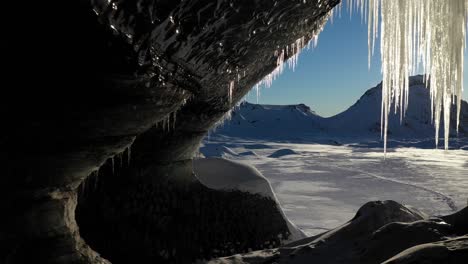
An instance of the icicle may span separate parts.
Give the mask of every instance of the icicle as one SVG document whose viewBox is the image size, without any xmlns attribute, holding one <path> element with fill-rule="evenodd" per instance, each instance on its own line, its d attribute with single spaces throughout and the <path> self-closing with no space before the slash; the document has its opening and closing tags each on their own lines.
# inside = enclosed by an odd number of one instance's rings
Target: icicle
<svg viewBox="0 0 468 264">
<path fill-rule="evenodd" d="M 164 132 L 168 132 L 169 131 L 169 127 L 168 123 L 169 125 L 168 119 L 170 118 L 170 114 L 168 114 L 162 121 L 162 127 Z"/>
<path fill-rule="evenodd" d="M 381 53 L 383 80 L 382 87 L 382 126 L 384 141 L 384 149 L 386 150 L 388 119 L 390 112 L 390 105 L 394 105 L 395 111 L 400 110 L 400 119 L 404 117 L 409 100 L 409 76 L 417 72 L 418 67 L 422 64 L 423 69 L 426 74 L 426 83 L 430 88 L 432 115 L 436 136 L 435 141 L 438 146 L 441 115 L 443 111 L 445 149 L 448 149 L 448 142 L 450 131 L 451 107 L 456 101 L 457 107 L 457 129 L 458 131 L 461 106 L 461 98 L 463 90 L 464 58 L 464 51 L 466 39 L 466 28 L 468 0 L 366 0 L 348 0 L 348 7 L 351 14 L 355 6 L 360 7 L 361 12 L 366 11 L 368 23 L 369 66 L 373 52 L 379 24 L 381 25 Z M 379 21 L 379 10 L 382 21 Z M 366 9 L 363 5 L 367 5 Z"/>
<path fill-rule="evenodd" d="M 281 75 L 284 70 L 284 63 L 286 62 L 286 58 L 288 58 L 287 63 L 290 69 L 294 71 L 297 66 L 298 61 L 300 53 L 305 47 L 309 48 L 311 44 L 315 47 L 317 46 L 319 33 L 323 30 L 324 22 L 328 20 L 330 16 L 333 16 L 333 11 L 331 11 L 319 21 L 316 22 L 318 27 L 315 31 L 311 32 L 311 35 L 309 40 L 306 44 L 305 37 L 298 38 L 295 42 L 290 44 L 283 48 L 279 47 L 277 51 L 274 52 L 274 56 L 276 57 L 276 67 L 271 73 L 266 76 L 258 83 L 254 86 L 257 92 L 257 104 L 258 102 L 259 91 L 262 86 L 269 88 L 279 75 Z"/>
<path fill-rule="evenodd" d="M 160 124 L 158 123 L 162 124 L 160 126 L 162 129 L 164 133 L 165 131 L 165 125 L 164 127 L 165 123 L 164 120 L 166 119 L 162 119 L 162 120 L 157 123 Z M 159 128 L 159 125 L 158 126 Z"/>
<path fill-rule="evenodd" d="M 294 71 L 297 66 L 301 50 L 305 47 L 305 41 L 304 37 L 302 37 L 298 39 L 292 44 L 291 45 L 293 53 L 293 54 L 289 60 L 288 61 L 288 67 Z M 282 65 L 284 61 L 284 55 L 281 62 L 277 64 Z M 282 71 L 282 68 L 281 71 L 280 70 L 279 75 Z M 316 37 L 312 38 L 315 39 L 315 38 Z"/>
<path fill-rule="evenodd" d="M 84 197 L 86 189 L 86 184 L 87 178 L 84 178 L 82 182 L 81 183 L 81 193 L 83 197 Z"/>
<path fill-rule="evenodd" d="M 98 184 L 99 173 L 99 169 L 96 170 L 96 172 L 95 170 L 93 174 L 94 178 L 94 190 L 97 190 Z"/>
<path fill-rule="evenodd" d="M 165 120 L 166 122 L 165 126 L 167 130 L 167 132 L 170 132 L 170 119 L 171 115 L 169 114 L 166 118 Z"/>
<path fill-rule="evenodd" d="M 111 159 L 112 172 L 113 176 L 115 172 L 115 162 L 114 157 L 109 158 Z"/>
<path fill-rule="evenodd" d="M 229 104 L 232 105 L 232 100 L 234 88 L 234 81 L 232 81 L 229 83 L 228 90 L 229 100 Z"/>
<path fill-rule="evenodd" d="M 129 167 L 131 160 L 131 149 L 132 145 L 129 145 L 127 149 L 127 161 Z"/>
<path fill-rule="evenodd" d="M 172 127 L 174 131 L 176 127 L 176 122 L 177 110 L 173 112 L 173 124 Z"/>
<path fill-rule="evenodd" d="M 255 87 L 256 92 L 256 96 L 257 104 L 259 103 L 259 84 L 256 84 Z"/>
</svg>

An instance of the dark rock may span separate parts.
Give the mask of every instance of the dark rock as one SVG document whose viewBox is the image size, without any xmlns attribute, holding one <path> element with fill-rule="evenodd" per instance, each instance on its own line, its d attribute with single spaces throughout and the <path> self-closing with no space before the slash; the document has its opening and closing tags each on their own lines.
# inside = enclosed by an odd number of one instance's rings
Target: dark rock
<svg viewBox="0 0 468 264">
<path fill-rule="evenodd" d="M 130 175 L 132 171 L 125 166 L 121 167 L 121 162 L 118 158 L 114 163 L 114 170 L 109 162 L 101 169 L 100 174 L 89 179 L 88 185 L 80 193 L 79 205 L 77 209 L 77 220 L 82 236 L 92 247 L 113 263 L 193 263 L 197 260 L 207 259 L 271 247 L 278 247 L 290 235 L 286 223 L 278 209 L 275 201 L 255 194 L 237 191 L 219 191 L 210 189 L 197 182 L 183 184 L 179 181 L 156 176 L 150 181 L 145 178 L 137 178 Z"/>
<path fill-rule="evenodd" d="M 306 263 L 355 264 L 370 264 L 386 262 L 391 263 L 464 263 L 468 260 L 467 255 L 468 245 L 466 236 L 452 239 L 447 239 L 456 235 L 458 228 L 437 218 L 428 219 L 417 211 L 392 201 L 368 203 L 361 208 L 353 219 L 342 226 L 314 237 L 295 242 L 273 250 L 254 252 L 250 254 L 241 255 L 215 260 L 209 263 L 294 263 L 301 264 Z"/>
<path fill-rule="evenodd" d="M 386 264 L 408 264 L 412 263 L 431 264 L 437 264 L 441 263 L 448 264 L 462 264 L 468 262 L 468 235 L 433 243 L 429 243 L 420 245 L 407 249 L 389 260 L 384 262 Z"/>
<path fill-rule="evenodd" d="M 9 22 L 3 33 L 6 40 L 2 61 L 6 86 L 1 93 L 4 100 L 0 106 L 4 126 L 0 135 L 0 158 L 3 171 L 0 189 L 1 211 L 9 214 L 2 220 L 0 232 L 0 262 L 18 263 L 23 256 L 33 258 L 36 263 L 92 263 L 101 261 L 81 241 L 72 213 L 75 203 L 52 197 L 71 197 L 79 185 L 110 158 L 125 151 L 137 137 L 177 111 L 177 121 L 171 117 L 172 133 L 163 133 L 162 128 L 154 128 L 148 150 L 159 150 L 152 155 L 143 154 L 148 158 L 142 173 L 143 177 L 172 177 L 185 180 L 191 179 L 191 155 L 202 137 L 231 107 L 227 92 L 229 83 L 241 76 L 234 89 L 233 104 L 243 97 L 251 87 L 276 67 L 275 52 L 303 37 L 308 41 L 324 24 L 328 11 L 340 0 L 314 1 L 219 1 L 202 0 L 186 1 L 146 0 L 90 1 L 38 1 L 29 3 L 10 1 L 2 7 L 10 13 L 5 18 Z M 44 245 L 38 255 L 32 254 L 35 245 Z M 55 230 L 57 222 L 68 223 Z M 41 221 L 34 221 L 39 209 Z M 64 215 L 60 208 L 68 208 Z"/>
<path fill-rule="evenodd" d="M 455 213 L 454 214 L 442 217 L 442 219 L 454 227 L 455 231 L 458 235 L 461 235 L 468 234 L 468 207 L 467 207 Z"/>
</svg>

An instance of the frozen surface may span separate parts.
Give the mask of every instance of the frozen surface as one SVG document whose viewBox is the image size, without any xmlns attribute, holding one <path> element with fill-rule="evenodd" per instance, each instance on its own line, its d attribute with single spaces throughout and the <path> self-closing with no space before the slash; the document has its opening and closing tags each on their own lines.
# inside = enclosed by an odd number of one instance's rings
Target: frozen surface
<svg viewBox="0 0 468 264">
<path fill-rule="evenodd" d="M 448 214 L 467 205 L 468 196 L 468 103 L 462 102 L 460 133 L 456 134 L 456 125 L 452 125 L 449 151 L 435 149 L 434 139 L 435 129 L 431 121 L 431 92 L 423 84 L 423 76 L 410 77 L 409 95 L 414 98 L 406 110 L 406 117 L 400 123 L 400 114 L 390 114 L 388 121 L 389 137 L 387 155 L 385 159 L 381 134 L 380 112 L 382 92 L 381 84 L 369 90 L 351 107 L 338 115 L 328 118 L 321 117 L 304 104 L 282 106 L 262 105 L 245 103 L 233 111 L 232 118 L 212 132 L 199 150 L 205 157 L 222 157 L 250 164 L 257 168 L 270 182 L 288 218 L 310 235 L 316 234 L 340 225 L 352 218 L 360 206 L 371 200 L 392 200 L 413 206 L 430 215 Z"/>
<path fill-rule="evenodd" d="M 466 205 L 468 197 L 468 150 L 450 150 L 450 151 L 404 147 L 389 149 L 385 160 L 382 148 L 366 147 L 351 144 L 340 146 L 317 144 L 260 142 L 230 138 L 229 142 L 216 140 L 206 141 L 201 152 L 213 153 L 212 149 L 221 149 L 227 144 L 232 152 L 218 152 L 221 156 L 253 165 L 269 180 L 284 211 L 288 218 L 310 236 L 338 226 L 352 218 L 360 206 L 371 200 L 392 200 L 413 206 L 430 215 L 448 214 Z M 298 154 L 273 158 L 268 156 L 282 149 L 289 149 Z M 256 157 L 232 154 L 241 153 L 255 148 Z"/>
<path fill-rule="evenodd" d="M 280 212 L 283 216 L 288 226 L 291 236 L 285 241 L 286 243 L 302 239 L 306 237 L 305 233 L 289 220 L 282 209 L 269 181 L 254 167 L 245 162 L 230 160 L 219 158 L 203 158 L 194 160 L 194 170 L 201 183 L 210 188 L 218 190 L 238 190 L 261 195 L 265 197 L 269 197 L 277 202 Z"/>
<path fill-rule="evenodd" d="M 241 162 L 219 158 L 202 158 L 200 159 L 195 159 L 193 163 L 195 174 L 202 184 L 210 188 L 218 190 L 238 190 L 256 194 L 275 199 L 275 196 L 267 179 L 254 167 Z"/>
</svg>

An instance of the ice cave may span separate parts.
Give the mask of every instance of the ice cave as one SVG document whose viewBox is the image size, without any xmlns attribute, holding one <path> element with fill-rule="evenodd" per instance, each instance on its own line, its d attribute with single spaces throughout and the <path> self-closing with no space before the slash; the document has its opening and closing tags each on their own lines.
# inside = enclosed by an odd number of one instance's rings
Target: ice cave
<svg viewBox="0 0 468 264">
<path fill-rule="evenodd" d="M 463 99 L 468 0 L 345 0 L 272 0 L 84 0 L 80 1 L 10 1 L 4 5 L 5 14 L 2 68 L 7 80 L 3 86 L 1 112 L 4 119 L 0 139 L 3 169 L 1 191 L 0 263 L 212 263 L 344 263 L 468 263 L 468 151 L 468 105 Z M 288 67 L 294 70 L 303 50 L 315 47 L 325 24 L 340 12 L 363 18 L 368 31 L 369 68 L 372 55 L 381 57 L 383 82 L 368 91 L 346 112 L 331 118 L 322 118 L 305 105 L 275 106 L 254 104 L 242 101 L 251 90 L 255 93 L 271 85 Z M 365 125 L 365 132 L 383 138 L 377 143 L 347 144 L 333 137 L 351 123 Z M 324 218 L 338 211 L 338 203 L 310 192 L 340 192 L 340 199 L 351 201 L 360 207 L 341 207 L 347 220 Z M 430 149 L 409 141 L 403 151 L 390 138 L 405 134 L 409 137 L 421 135 L 431 138 Z M 390 189 L 416 206 L 391 200 L 375 201 L 379 194 Z M 291 132 L 304 129 L 306 123 L 315 144 L 303 144 L 306 139 Z M 301 168 L 316 174 L 316 181 L 303 180 Z M 424 184 L 415 179 L 421 170 L 433 177 Z M 394 179 L 394 168 L 404 166 L 407 172 Z M 300 220 L 292 219 L 296 211 L 308 214 Z M 324 181 L 342 175 L 332 186 Z M 425 199 L 432 202 L 431 210 L 417 207 L 427 205 Z M 331 168 L 337 173 L 331 177 L 323 172 Z M 249 141 L 230 141 L 240 135 Z M 350 129 L 349 136 L 365 133 Z M 434 151 L 442 140 L 444 150 Z M 316 226 L 327 220 L 330 227 Z M 357 199 L 356 192 L 368 193 Z M 303 162 L 301 166 L 292 165 L 292 161 Z"/>
</svg>

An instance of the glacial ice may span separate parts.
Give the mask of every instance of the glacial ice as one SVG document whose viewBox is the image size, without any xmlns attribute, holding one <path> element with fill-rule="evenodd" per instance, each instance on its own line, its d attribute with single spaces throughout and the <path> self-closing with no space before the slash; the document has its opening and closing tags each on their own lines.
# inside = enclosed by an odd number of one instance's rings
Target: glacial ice
<svg viewBox="0 0 468 264">
<path fill-rule="evenodd" d="M 426 84 L 429 88 L 431 93 L 433 121 L 435 125 L 435 142 L 437 147 L 439 139 L 439 129 L 441 121 L 441 116 L 443 112 L 445 149 L 448 149 L 451 114 L 451 104 L 457 103 L 457 129 L 459 124 L 463 88 L 464 60 L 464 52 L 466 41 L 466 26 L 468 10 L 468 0 L 348 0 L 350 10 L 357 9 L 367 16 L 368 28 L 369 56 L 372 56 L 376 39 L 379 34 L 378 29 L 380 24 L 381 54 L 383 81 L 382 90 L 382 129 L 386 150 L 388 117 L 393 103 L 395 113 L 399 108 L 402 119 L 408 104 L 409 77 L 417 73 L 420 66 L 426 75 Z"/>
</svg>

